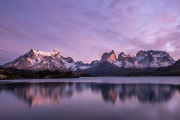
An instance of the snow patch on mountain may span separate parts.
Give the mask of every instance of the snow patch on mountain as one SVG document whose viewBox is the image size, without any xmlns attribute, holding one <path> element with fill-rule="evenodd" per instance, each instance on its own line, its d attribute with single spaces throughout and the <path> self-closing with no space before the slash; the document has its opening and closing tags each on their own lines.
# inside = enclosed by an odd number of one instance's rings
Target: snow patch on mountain
<svg viewBox="0 0 180 120">
<path fill-rule="evenodd" d="M 114 64 L 119 67 L 122 67 L 122 62 L 120 61 L 115 61 Z"/>
</svg>

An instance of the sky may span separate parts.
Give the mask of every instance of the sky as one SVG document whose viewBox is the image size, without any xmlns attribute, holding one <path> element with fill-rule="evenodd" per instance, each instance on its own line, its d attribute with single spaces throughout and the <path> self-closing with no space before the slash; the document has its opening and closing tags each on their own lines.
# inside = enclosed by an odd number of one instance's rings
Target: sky
<svg viewBox="0 0 180 120">
<path fill-rule="evenodd" d="M 114 50 L 117 55 L 121 52 L 134 55 L 141 50 L 159 50 L 168 52 L 176 60 L 180 58 L 180 0 L 0 0 L 0 65 L 11 61 L 29 51 L 31 48 L 36 50 L 47 51 L 51 51 L 54 49 L 59 49 L 61 53 L 64 57 L 71 57 L 76 61 L 82 60 L 81 61 L 89 63 L 93 60 L 100 59 L 102 54 Z"/>
</svg>

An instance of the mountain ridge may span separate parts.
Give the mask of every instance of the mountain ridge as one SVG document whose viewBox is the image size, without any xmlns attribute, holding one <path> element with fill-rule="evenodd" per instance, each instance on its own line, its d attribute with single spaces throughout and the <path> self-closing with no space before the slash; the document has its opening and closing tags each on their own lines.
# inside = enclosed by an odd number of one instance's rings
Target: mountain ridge
<svg viewBox="0 0 180 120">
<path fill-rule="evenodd" d="M 72 71 L 92 71 L 96 72 L 105 71 L 116 71 L 120 69 L 129 68 L 136 68 L 140 69 L 149 68 L 155 68 L 166 67 L 174 64 L 176 62 L 175 61 L 168 53 L 164 51 L 155 50 L 143 51 L 142 50 L 137 52 L 135 56 L 133 54 L 133 56 L 129 54 L 127 55 L 123 52 L 122 52 L 118 55 L 116 55 L 113 49 L 110 53 L 106 52 L 101 56 L 101 60 L 95 60 L 90 63 L 91 64 L 85 63 L 81 61 L 75 61 L 70 57 L 63 57 L 58 49 L 54 49 L 53 51 L 47 52 L 31 49 L 30 51 L 14 60 L 1 66 L 5 68 L 10 67 L 11 67 L 19 69 L 34 70 L 51 70 Z"/>
<path fill-rule="evenodd" d="M 54 50 L 49 52 L 45 52 L 37 50 L 31 49 L 30 51 L 21 56 L 17 58 L 13 61 L 2 65 L 2 67 L 11 67 L 19 69 L 34 70 L 55 70 L 70 71 L 74 71 L 79 69 L 83 69 L 88 67 L 88 64 L 84 64 L 82 61 L 78 61 L 76 62 L 70 57 L 65 57 L 61 55 L 59 50 L 57 49 Z"/>
</svg>

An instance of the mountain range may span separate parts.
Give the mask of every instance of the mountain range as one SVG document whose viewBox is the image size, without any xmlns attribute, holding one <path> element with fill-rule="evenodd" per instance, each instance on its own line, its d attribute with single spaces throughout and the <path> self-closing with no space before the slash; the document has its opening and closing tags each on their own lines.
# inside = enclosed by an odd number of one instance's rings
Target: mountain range
<svg viewBox="0 0 180 120">
<path fill-rule="evenodd" d="M 11 62 L 3 65 L 2 67 L 11 67 L 19 69 L 34 70 L 54 70 L 71 71 L 75 71 L 79 69 L 87 69 L 89 66 L 89 64 L 84 64 L 83 62 L 79 61 L 75 62 L 71 57 L 63 57 L 60 53 L 60 51 L 56 49 L 52 51 L 48 52 L 38 51 L 40 50 L 35 50 L 31 49 L 30 51 L 23 55 Z"/>
<path fill-rule="evenodd" d="M 118 73 L 122 73 L 125 71 L 130 72 L 137 71 L 135 72 L 142 70 L 140 71 L 152 70 L 163 67 L 167 67 L 172 66 L 176 62 L 167 52 L 163 51 L 153 50 L 145 51 L 141 51 L 137 52 L 137 54 L 133 56 L 129 54 L 127 55 L 121 51 L 117 57 L 113 49 L 110 53 L 107 53 L 107 52 L 102 55 L 100 60 L 95 60 L 90 63 L 91 64 L 85 63 L 81 61 L 75 61 L 70 57 L 65 57 L 61 55 L 59 50 L 57 49 L 54 50 L 49 52 L 45 52 L 37 50 L 31 49 L 30 51 L 11 62 L 2 65 L 3 68 L 12 67 L 17 69 L 34 70 L 47 70 L 74 71 L 81 71 L 94 75 L 103 75 L 113 73 L 120 74 Z"/>
</svg>

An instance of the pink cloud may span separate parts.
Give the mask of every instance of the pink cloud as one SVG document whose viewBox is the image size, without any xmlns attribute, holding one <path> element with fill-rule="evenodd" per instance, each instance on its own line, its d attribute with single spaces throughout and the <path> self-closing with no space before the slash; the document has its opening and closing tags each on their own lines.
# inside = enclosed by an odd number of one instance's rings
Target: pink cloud
<svg viewBox="0 0 180 120">
<path fill-rule="evenodd" d="M 10 52 L 14 52 L 14 51 L 6 48 L 0 47 L 0 49 L 6 51 Z"/>
<path fill-rule="evenodd" d="M 15 36 L 16 35 L 8 31 L 1 28 L 0 27 L 0 32 L 4 33 L 11 36 Z"/>
</svg>

